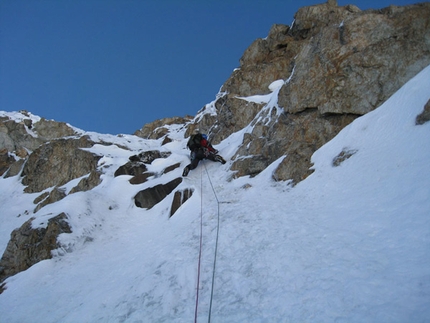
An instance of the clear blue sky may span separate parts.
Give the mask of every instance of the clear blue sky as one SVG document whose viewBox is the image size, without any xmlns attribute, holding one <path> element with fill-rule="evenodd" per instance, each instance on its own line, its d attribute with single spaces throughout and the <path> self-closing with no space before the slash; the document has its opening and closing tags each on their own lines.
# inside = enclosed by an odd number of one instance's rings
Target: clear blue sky
<svg viewBox="0 0 430 323">
<path fill-rule="evenodd" d="M 27 110 L 39 116 L 69 123 L 83 130 L 114 134 L 123 133 L 131 134 L 145 124 L 164 117 L 194 115 L 207 103 L 212 101 L 222 85 L 239 64 L 239 60 L 245 50 L 255 39 L 266 37 L 272 25 L 277 23 L 290 25 L 299 7 L 326 2 L 315 0 L 181 0 L 0 0 L 0 110 L 9 111 Z M 391 4 L 402 5 L 420 2 L 407 0 L 338 0 L 339 5 L 354 4 L 362 9 L 386 7 Z"/>
</svg>

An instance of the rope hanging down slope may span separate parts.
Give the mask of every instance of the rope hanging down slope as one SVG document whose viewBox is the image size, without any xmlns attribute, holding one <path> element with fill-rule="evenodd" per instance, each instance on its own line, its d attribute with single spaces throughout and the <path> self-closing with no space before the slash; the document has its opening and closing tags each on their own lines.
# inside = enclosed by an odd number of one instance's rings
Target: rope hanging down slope
<svg viewBox="0 0 430 323">
<path fill-rule="evenodd" d="M 217 225 L 215 245 L 214 258 L 212 272 L 212 278 L 211 289 L 209 310 L 208 317 L 208 323 L 210 323 L 211 319 L 212 305 L 213 301 L 214 285 L 216 269 L 216 265 L 218 249 L 219 232 L 220 222 L 220 202 L 216 193 L 211 179 L 208 171 L 206 167 L 205 163 L 203 163 L 209 182 L 217 203 Z M 200 242 L 199 251 L 198 266 L 197 289 L 196 294 L 195 317 L 194 322 L 197 323 L 198 312 L 199 296 L 200 275 L 201 267 L 202 241 L 203 217 L 203 170 L 201 170 L 201 199 L 200 222 Z"/>
</svg>

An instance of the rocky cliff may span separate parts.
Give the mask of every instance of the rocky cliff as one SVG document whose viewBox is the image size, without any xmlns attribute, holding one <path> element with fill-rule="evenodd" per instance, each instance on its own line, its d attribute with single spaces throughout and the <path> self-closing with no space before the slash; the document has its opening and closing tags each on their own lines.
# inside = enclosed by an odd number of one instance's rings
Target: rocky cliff
<svg viewBox="0 0 430 323">
<path fill-rule="evenodd" d="M 358 117 L 376 108 L 386 100 L 408 80 L 430 63 L 430 6 L 429 2 L 403 7 L 392 6 L 383 9 L 362 11 L 354 5 L 338 6 L 336 1 L 329 1 L 324 4 L 302 8 L 296 13 L 292 25 L 274 25 L 265 39 L 256 39 L 240 58 L 240 67 L 236 69 L 222 87 L 215 102 L 205 107 L 199 116 L 190 124 L 190 128 L 198 127 L 209 133 L 214 143 L 218 143 L 233 133 L 252 124 L 252 130 L 243 137 L 243 145 L 236 153 L 232 167 L 237 176 L 258 174 L 277 158 L 285 156 L 274 175 L 275 180 L 292 180 L 296 183 L 310 174 L 310 158 L 314 151 L 331 139 L 344 127 Z M 277 94 L 277 102 L 260 102 L 246 98 L 270 93 L 269 85 L 281 79 L 282 85 Z"/>
<path fill-rule="evenodd" d="M 293 25 L 273 25 L 266 39 L 256 39 L 240 58 L 240 65 L 224 84 L 213 102 L 208 104 L 194 117 L 162 119 L 146 125 L 134 134 L 139 137 L 159 141 L 161 147 L 173 141 L 185 140 L 171 133 L 172 125 L 185 130 L 185 137 L 197 127 L 207 133 L 215 145 L 238 131 L 243 131 L 242 144 L 234 154 L 230 164 L 235 176 L 256 175 L 276 160 L 282 160 L 273 174 L 273 180 L 297 183 L 311 174 L 311 156 L 316 150 L 334 137 L 339 131 L 358 117 L 378 107 L 406 82 L 430 63 L 430 3 L 363 11 L 353 5 L 339 7 L 334 0 L 320 5 L 302 8 L 296 13 Z M 57 202 L 74 193 L 90 190 L 102 182 L 101 175 L 106 174 L 104 156 L 90 152 L 89 148 L 99 145 L 114 145 L 63 123 L 43 119 L 23 111 L 11 118 L 6 115 L 0 117 L 0 176 L 7 178 L 17 176 L 25 188 L 25 194 L 34 194 L 34 209 L 29 213 L 36 214 L 46 206 Z M 31 229 L 32 214 L 27 214 L 28 220 L 12 233 L 10 242 L 0 262 L 0 281 L 30 266 L 38 261 L 51 257 L 51 251 L 57 248 L 56 235 L 73 231 L 67 224 L 67 213 L 53 214 L 45 228 Z M 147 170 L 155 159 L 168 159 L 169 151 L 148 150 L 136 155 L 130 151 L 129 160 L 110 176 L 130 175 L 129 185 L 138 185 L 154 179 L 167 178 L 165 183 L 156 182 L 133 196 L 136 207 L 151 208 L 175 190 L 171 210 L 171 215 L 193 194 L 192 188 L 179 188 L 182 178 L 170 178 L 173 170 L 182 165 L 176 163 L 165 167 L 161 173 L 153 173 Z M 429 103 L 417 120 L 417 125 L 429 121 Z M 351 152 L 346 151 L 338 159 L 347 158 Z M 127 147 L 116 144 L 119 150 L 129 151 Z"/>
</svg>

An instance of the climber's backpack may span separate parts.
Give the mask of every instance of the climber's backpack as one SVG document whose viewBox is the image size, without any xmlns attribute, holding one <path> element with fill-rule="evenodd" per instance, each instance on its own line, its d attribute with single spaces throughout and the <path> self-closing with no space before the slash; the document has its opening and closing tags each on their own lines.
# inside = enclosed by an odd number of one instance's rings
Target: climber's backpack
<svg viewBox="0 0 430 323">
<path fill-rule="evenodd" d="M 190 150 L 193 150 L 197 148 L 201 147 L 201 140 L 203 139 L 202 134 L 199 133 L 199 134 L 192 135 L 188 141 L 187 146 Z"/>
</svg>

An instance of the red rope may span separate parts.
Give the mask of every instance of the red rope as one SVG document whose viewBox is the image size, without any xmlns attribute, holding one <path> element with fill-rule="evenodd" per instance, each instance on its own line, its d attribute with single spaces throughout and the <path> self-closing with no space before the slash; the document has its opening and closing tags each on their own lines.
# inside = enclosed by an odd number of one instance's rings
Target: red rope
<svg viewBox="0 0 430 323">
<path fill-rule="evenodd" d="M 200 222 L 200 242 L 199 251 L 198 264 L 197 285 L 196 296 L 195 315 L 194 322 L 197 323 L 198 312 L 199 296 L 199 289 L 201 266 L 202 245 L 202 241 L 203 221 L 203 189 L 202 185 L 203 181 L 203 172 L 201 169 L 201 201 Z"/>
</svg>

